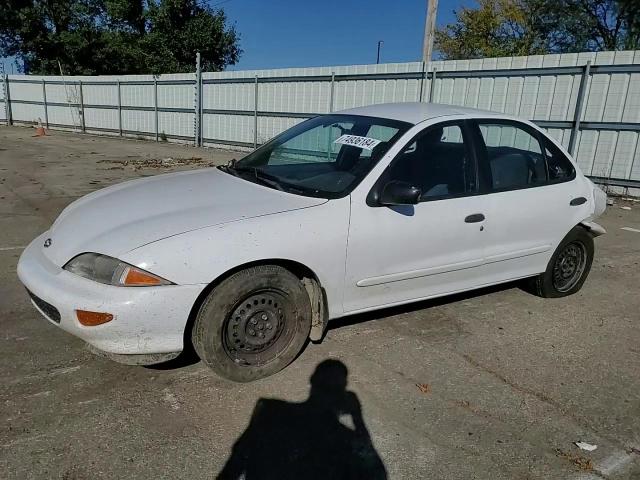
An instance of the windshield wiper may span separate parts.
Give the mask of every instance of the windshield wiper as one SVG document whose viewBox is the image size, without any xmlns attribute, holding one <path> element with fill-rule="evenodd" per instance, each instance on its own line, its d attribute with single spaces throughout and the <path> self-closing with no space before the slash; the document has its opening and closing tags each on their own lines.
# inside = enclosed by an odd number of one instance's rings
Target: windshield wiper
<svg viewBox="0 0 640 480">
<path fill-rule="evenodd" d="M 221 165 L 218 168 L 234 176 L 241 176 L 238 174 L 250 174 L 250 177 L 246 175 L 242 177 L 251 181 L 251 177 L 258 183 L 271 187 L 280 191 L 284 191 L 290 193 L 295 193 L 307 196 L 317 196 L 318 191 L 317 190 L 295 185 L 289 182 L 283 181 L 279 177 L 267 173 L 263 170 L 257 167 L 241 166 L 235 166 L 235 162 L 230 162 L 226 165 Z"/>
<path fill-rule="evenodd" d="M 242 173 L 251 173 L 257 182 L 262 184 L 281 191 L 285 191 L 283 187 L 280 183 L 275 176 L 265 173 L 263 170 L 256 167 L 246 166 L 237 166 L 233 165 L 227 165 L 225 169 L 228 171 Z"/>
</svg>

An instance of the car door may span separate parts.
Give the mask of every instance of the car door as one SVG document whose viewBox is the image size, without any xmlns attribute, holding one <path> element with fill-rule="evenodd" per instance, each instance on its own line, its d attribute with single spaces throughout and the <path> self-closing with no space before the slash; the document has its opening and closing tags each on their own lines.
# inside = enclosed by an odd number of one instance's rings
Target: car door
<svg viewBox="0 0 640 480">
<path fill-rule="evenodd" d="M 348 241 L 344 300 L 345 314 L 468 289 L 482 282 L 483 240 L 485 197 L 478 195 L 478 170 L 465 121 L 453 121 L 429 126 L 412 138 L 389 164 L 370 190 L 358 189 L 351 194 L 351 216 Z M 417 204 L 389 206 L 379 205 L 376 195 L 391 181 L 402 182 L 421 188 L 422 194 Z"/>
<path fill-rule="evenodd" d="M 479 163 L 485 179 L 487 218 L 485 228 L 485 257 L 487 273 L 492 282 L 504 281 L 543 272 L 558 243 L 574 225 L 575 207 L 572 201 L 581 195 L 574 168 L 571 163 L 557 147 L 539 131 L 526 124 L 515 121 L 490 119 L 477 121 L 475 129 Z"/>
</svg>

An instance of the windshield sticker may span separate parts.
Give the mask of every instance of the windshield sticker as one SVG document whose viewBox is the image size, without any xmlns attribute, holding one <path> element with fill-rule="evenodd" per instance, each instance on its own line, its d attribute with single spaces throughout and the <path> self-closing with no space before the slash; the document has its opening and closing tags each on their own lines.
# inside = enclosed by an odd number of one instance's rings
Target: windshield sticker
<svg viewBox="0 0 640 480">
<path fill-rule="evenodd" d="M 343 135 L 334 141 L 334 143 L 352 146 L 371 151 L 382 141 L 373 138 L 351 135 Z"/>
</svg>

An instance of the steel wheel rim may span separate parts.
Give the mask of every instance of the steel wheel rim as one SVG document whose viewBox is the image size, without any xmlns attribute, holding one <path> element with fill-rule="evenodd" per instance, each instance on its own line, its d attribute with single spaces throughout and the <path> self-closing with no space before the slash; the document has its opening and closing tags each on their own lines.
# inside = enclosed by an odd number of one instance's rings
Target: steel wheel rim
<svg viewBox="0 0 640 480">
<path fill-rule="evenodd" d="M 584 272 L 586 266 L 587 254 L 585 245 L 581 242 L 575 241 L 566 245 L 557 257 L 552 272 L 554 288 L 558 291 L 563 293 L 569 291 L 578 283 Z"/>
<path fill-rule="evenodd" d="M 291 304 L 285 293 L 275 289 L 266 289 L 249 293 L 232 308 L 226 319 L 223 331 L 223 347 L 228 356 L 237 364 L 249 366 L 258 366 L 266 364 L 278 357 L 286 348 L 293 338 L 295 331 L 291 326 L 292 313 Z"/>
</svg>

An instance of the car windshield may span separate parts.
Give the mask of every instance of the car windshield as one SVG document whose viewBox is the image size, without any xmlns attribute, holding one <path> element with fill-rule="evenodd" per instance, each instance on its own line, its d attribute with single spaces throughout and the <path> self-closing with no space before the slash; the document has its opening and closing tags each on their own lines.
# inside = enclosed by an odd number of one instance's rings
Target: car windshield
<svg viewBox="0 0 640 480">
<path fill-rule="evenodd" d="M 323 115 L 303 122 L 284 132 L 239 161 L 221 168 L 229 173 L 270 187 L 296 194 L 326 198 L 338 198 L 349 194 L 401 135 L 412 126 L 408 123 L 381 118 L 347 115 Z"/>
</svg>

